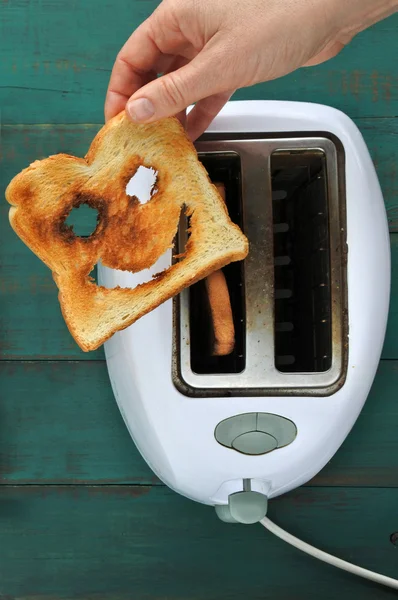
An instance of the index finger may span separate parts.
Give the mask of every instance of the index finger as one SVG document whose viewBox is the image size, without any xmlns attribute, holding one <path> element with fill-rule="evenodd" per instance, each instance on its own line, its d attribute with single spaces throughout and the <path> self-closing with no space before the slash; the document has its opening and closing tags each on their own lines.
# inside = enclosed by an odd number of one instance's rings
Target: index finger
<svg viewBox="0 0 398 600">
<path fill-rule="evenodd" d="M 133 33 L 119 52 L 113 67 L 107 91 L 105 103 L 105 119 L 108 120 L 123 110 L 130 96 L 141 87 L 156 77 L 159 64 L 162 54 L 152 37 L 150 32 L 151 28 L 149 19 L 141 24 Z"/>
</svg>

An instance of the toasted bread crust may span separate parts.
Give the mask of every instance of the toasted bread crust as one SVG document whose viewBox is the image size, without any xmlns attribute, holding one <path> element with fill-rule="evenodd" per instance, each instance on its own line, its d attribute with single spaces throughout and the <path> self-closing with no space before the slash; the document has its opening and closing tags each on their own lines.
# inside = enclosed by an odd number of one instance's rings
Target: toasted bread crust
<svg viewBox="0 0 398 600">
<path fill-rule="evenodd" d="M 229 354 L 233 351 L 235 343 L 235 332 L 232 312 L 227 284 L 222 270 L 217 270 L 206 277 L 205 282 L 208 296 L 213 327 L 214 339 L 212 352 L 213 356 L 224 356 Z"/>
<path fill-rule="evenodd" d="M 95 137 L 84 160 L 64 153 L 35 162 L 13 179 L 6 190 L 6 198 L 12 206 L 9 214 L 11 226 L 28 247 L 51 269 L 58 288 L 62 313 L 70 331 L 81 348 L 86 351 L 96 349 L 117 331 L 125 328 L 186 287 L 232 261 L 244 259 L 248 251 L 248 242 L 238 227 L 231 222 L 223 202 L 198 158 L 194 147 L 177 119 L 169 118 L 155 124 L 139 125 L 131 123 L 123 112 L 106 124 Z M 112 268 L 137 272 L 152 266 L 173 244 L 182 209 L 190 214 L 191 234 L 182 260 L 151 281 L 133 289 L 106 289 L 95 284 L 90 278 L 91 271 L 98 262 Z M 98 209 L 99 219 L 95 232 L 88 238 L 78 238 L 64 222 L 70 211 L 83 203 Z M 157 170 L 156 191 L 148 203 L 144 204 L 126 194 L 126 185 L 141 165 Z"/>
<path fill-rule="evenodd" d="M 213 329 L 214 340 L 212 352 L 214 356 L 224 356 L 228 355 L 233 351 L 235 344 L 235 330 L 229 292 L 226 280 L 222 270 L 218 270 L 210 274 L 205 281 L 208 296 Z M 225 186 L 221 183 L 216 182 L 215 185 L 225 203 Z"/>
</svg>

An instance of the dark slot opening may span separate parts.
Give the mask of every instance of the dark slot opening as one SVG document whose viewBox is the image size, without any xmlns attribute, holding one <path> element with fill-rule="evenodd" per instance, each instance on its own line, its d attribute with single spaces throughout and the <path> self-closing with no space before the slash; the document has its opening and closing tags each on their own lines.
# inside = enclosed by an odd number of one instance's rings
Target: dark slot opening
<svg viewBox="0 0 398 600">
<path fill-rule="evenodd" d="M 191 370 L 198 374 L 229 373 L 239 373 L 245 369 L 245 322 L 243 266 L 240 262 L 230 264 L 223 269 L 229 293 L 235 329 L 235 345 L 233 351 L 225 356 L 212 356 L 214 337 L 212 321 L 205 282 L 201 281 L 189 288 L 190 344 Z M 222 183 L 225 187 L 226 203 L 231 220 L 237 224 L 243 229 L 241 188 L 241 175 L 240 160 L 239 155 L 232 153 L 199 154 L 200 160 L 205 167 L 212 181 L 216 183 Z"/>
<path fill-rule="evenodd" d="M 285 373 L 306 372 L 325 372 L 332 365 L 330 253 L 326 159 L 322 151 L 314 150 L 291 152 L 276 152 L 271 157 L 272 188 L 273 194 L 275 313 L 275 365 L 278 370 Z"/>
</svg>

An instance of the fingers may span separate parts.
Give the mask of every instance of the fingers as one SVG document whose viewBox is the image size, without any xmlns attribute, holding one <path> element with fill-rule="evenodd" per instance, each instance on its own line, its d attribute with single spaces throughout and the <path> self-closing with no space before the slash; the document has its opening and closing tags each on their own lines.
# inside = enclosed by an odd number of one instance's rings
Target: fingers
<svg viewBox="0 0 398 600">
<path fill-rule="evenodd" d="M 113 67 L 108 87 L 105 104 L 105 118 L 107 120 L 123 110 L 128 99 L 134 92 L 156 75 L 153 70 L 154 65 L 160 57 L 160 51 L 153 42 L 149 34 L 149 28 L 148 21 L 144 21 L 135 31 L 120 51 Z M 136 50 L 140 48 L 140 53 Z"/>
<path fill-rule="evenodd" d="M 156 78 L 158 73 L 166 72 L 175 59 L 175 54 L 180 50 L 184 50 L 186 43 L 182 35 L 175 32 L 165 36 L 164 28 L 168 30 L 163 13 L 162 4 L 156 11 L 134 31 L 117 56 L 111 75 L 105 101 L 105 117 L 106 121 L 124 109 L 127 101 L 136 91 Z"/>
<path fill-rule="evenodd" d="M 187 132 L 193 142 L 205 131 L 216 116 L 232 96 L 233 92 L 228 91 L 228 92 L 219 93 L 199 101 L 190 112 L 187 117 L 186 126 Z"/>
<path fill-rule="evenodd" d="M 182 57 L 175 57 L 171 59 L 169 66 L 164 70 L 164 73 L 169 73 L 185 65 L 190 61 L 186 58 Z M 176 116 L 181 123 L 185 129 L 186 128 L 187 118 L 186 109 L 180 111 Z"/>
<path fill-rule="evenodd" d="M 185 66 L 152 81 L 140 88 L 130 99 L 126 107 L 128 113 L 133 121 L 140 122 L 152 122 L 165 117 L 175 115 L 190 105 L 215 95 L 224 94 L 230 89 L 235 87 L 225 71 L 225 66 L 214 51 L 205 48 Z M 210 101 L 199 110 L 209 111 Z"/>
<path fill-rule="evenodd" d="M 106 96 L 104 112 L 106 121 L 121 112 L 125 107 L 130 96 L 134 91 L 155 78 L 157 76 L 153 73 L 141 74 L 132 71 L 130 67 L 119 58 L 115 64 L 111 82 L 110 82 Z"/>
</svg>

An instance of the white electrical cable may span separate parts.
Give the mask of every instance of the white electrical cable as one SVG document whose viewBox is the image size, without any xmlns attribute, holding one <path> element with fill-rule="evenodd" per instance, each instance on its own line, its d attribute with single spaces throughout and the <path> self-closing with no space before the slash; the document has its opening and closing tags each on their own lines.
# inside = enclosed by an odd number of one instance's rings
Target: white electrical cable
<svg viewBox="0 0 398 600">
<path fill-rule="evenodd" d="M 347 571 L 351 573 L 368 579 L 380 584 L 396 589 L 398 589 L 398 580 L 379 574 L 357 566 L 336 557 L 318 549 L 310 545 L 295 537 L 279 527 L 268 518 L 264 517 L 260 522 L 265 528 L 281 539 L 302 551 L 333 566 Z"/>
</svg>

